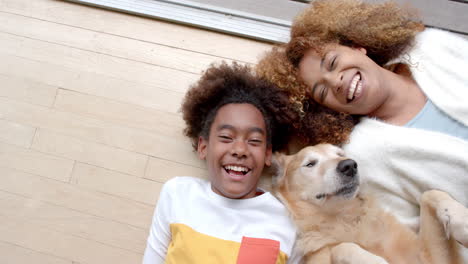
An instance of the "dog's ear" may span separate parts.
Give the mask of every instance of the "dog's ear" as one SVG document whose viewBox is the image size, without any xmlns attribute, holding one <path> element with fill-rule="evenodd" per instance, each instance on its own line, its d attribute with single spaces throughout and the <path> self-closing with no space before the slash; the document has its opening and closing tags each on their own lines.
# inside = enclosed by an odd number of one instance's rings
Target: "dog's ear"
<svg viewBox="0 0 468 264">
<path fill-rule="evenodd" d="M 289 165 L 290 156 L 277 152 L 275 152 L 272 157 L 272 163 L 271 167 L 274 173 L 273 181 L 273 185 L 277 186 L 283 183 L 285 174 L 286 174 L 288 163 Z"/>
</svg>

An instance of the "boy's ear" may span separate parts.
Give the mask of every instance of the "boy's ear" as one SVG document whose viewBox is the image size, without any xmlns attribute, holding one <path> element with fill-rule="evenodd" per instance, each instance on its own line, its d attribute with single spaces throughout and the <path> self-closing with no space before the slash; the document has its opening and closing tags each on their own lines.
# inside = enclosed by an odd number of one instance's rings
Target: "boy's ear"
<svg viewBox="0 0 468 264">
<path fill-rule="evenodd" d="M 365 48 L 361 47 L 357 47 L 354 49 L 356 49 L 365 55 L 367 54 L 367 50 Z"/>
<path fill-rule="evenodd" d="M 205 159 L 207 154 L 207 150 L 208 140 L 204 139 L 201 135 L 198 139 L 197 151 L 199 159 L 203 160 Z"/>
<path fill-rule="evenodd" d="M 271 166 L 272 162 L 272 148 L 271 146 L 267 146 L 265 157 L 265 165 L 267 166 Z"/>
</svg>

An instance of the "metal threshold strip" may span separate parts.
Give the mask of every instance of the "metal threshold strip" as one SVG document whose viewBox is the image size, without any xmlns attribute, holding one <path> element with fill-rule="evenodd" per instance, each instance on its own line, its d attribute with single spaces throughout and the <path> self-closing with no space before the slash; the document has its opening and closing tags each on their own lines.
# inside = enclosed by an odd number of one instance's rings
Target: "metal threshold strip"
<svg viewBox="0 0 468 264">
<path fill-rule="evenodd" d="M 250 38 L 258 40 L 276 43 L 281 43 L 289 41 L 289 32 L 291 25 L 291 21 L 282 20 L 219 7 L 186 0 L 65 0 L 67 1 L 104 8 L 117 11 L 170 21 L 171 22 L 180 23 Z"/>
</svg>

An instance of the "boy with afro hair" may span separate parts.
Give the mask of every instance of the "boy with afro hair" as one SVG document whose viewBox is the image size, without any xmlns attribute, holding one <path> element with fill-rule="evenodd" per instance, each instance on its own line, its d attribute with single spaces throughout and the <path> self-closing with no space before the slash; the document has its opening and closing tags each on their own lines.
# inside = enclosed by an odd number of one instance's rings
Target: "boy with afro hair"
<svg viewBox="0 0 468 264">
<path fill-rule="evenodd" d="M 224 64 L 209 67 L 199 81 L 187 92 L 182 107 L 183 117 L 186 123 L 185 135 L 190 138 L 199 158 L 206 161 L 208 180 L 189 177 L 177 177 L 170 180 L 163 186 L 156 208 L 143 261 L 144 264 L 167 263 L 188 263 L 192 264 L 221 263 L 260 263 L 264 264 L 297 263 L 300 257 L 293 253 L 294 244 L 296 239 L 296 229 L 289 217 L 286 208 L 270 193 L 257 187 L 264 167 L 271 164 L 272 152 L 285 146 L 288 139 L 290 119 L 294 117 L 294 111 L 290 110 L 288 97 L 275 86 L 254 76 L 248 67 L 235 64 Z"/>
</svg>

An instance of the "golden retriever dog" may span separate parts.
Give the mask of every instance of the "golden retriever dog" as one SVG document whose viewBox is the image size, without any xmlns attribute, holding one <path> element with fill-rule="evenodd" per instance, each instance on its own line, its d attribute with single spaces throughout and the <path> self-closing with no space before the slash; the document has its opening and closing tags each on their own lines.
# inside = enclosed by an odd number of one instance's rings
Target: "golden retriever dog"
<svg viewBox="0 0 468 264">
<path fill-rule="evenodd" d="M 468 247 L 468 210 L 444 192 L 434 190 L 425 192 L 420 199 L 420 230 L 418 234 L 397 221 L 394 216 L 380 208 L 372 198 L 360 192 L 360 182 L 356 162 L 345 157 L 342 149 L 327 143 L 311 147 L 306 147 L 294 155 L 275 154 L 274 161 L 278 170 L 273 182 L 273 192 L 287 207 L 299 230 L 297 247 L 305 256 L 305 263 L 324 264 L 330 263 L 339 264 L 349 263 L 432 264 L 452 264 L 463 263 L 459 254 L 459 244 Z"/>
</svg>

